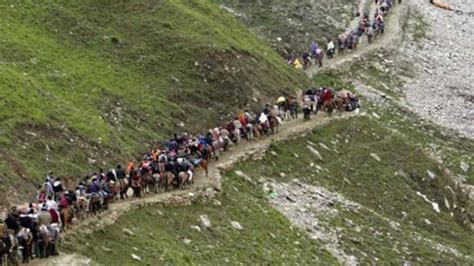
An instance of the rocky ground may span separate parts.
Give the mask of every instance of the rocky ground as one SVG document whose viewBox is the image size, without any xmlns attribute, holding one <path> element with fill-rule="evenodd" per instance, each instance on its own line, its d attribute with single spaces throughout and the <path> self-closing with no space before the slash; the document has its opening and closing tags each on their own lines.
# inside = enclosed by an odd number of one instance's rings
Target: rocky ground
<svg viewBox="0 0 474 266">
<path fill-rule="evenodd" d="M 285 58 L 295 55 L 300 55 L 309 49 L 312 41 L 316 41 L 321 45 L 326 45 L 328 38 L 334 38 L 340 33 L 345 31 L 352 22 L 356 13 L 364 9 L 370 1 L 362 0 L 358 1 L 340 0 L 325 1 L 321 0 L 283 0 L 270 1 L 252 1 L 218 0 L 221 5 L 221 9 L 231 14 L 252 30 L 262 37 Z"/>
<path fill-rule="evenodd" d="M 437 8 L 424 1 L 409 0 L 411 8 L 420 14 L 425 22 L 429 25 L 425 38 L 418 40 L 412 39 L 405 42 L 401 49 L 401 53 L 407 61 L 413 63 L 419 74 L 402 88 L 409 107 L 422 117 L 427 118 L 444 127 L 454 129 L 466 137 L 474 138 L 474 77 L 472 70 L 474 66 L 474 17 L 472 13 L 474 9 L 473 1 L 457 0 L 443 1 L 464 12 L 461 14 Z"/>
<path fill-rule="evenodd" d="M 410 249 L 408 242 L 417 242 L 421 245 L 428 245 L 441 252 L 457 258 L 470 260 L 470 256 L 465 256 L 456 249 L 439 242 L 416 233 L 407 233 L 405 227 L 402 231 L 400 223 L 358 203 L 350 200 L 338 193 L 330 191 L 323 187 L 310 185 L 300 182 L 297 178 L 287 183 L 271 182 L 262 184 L 264 191 L 272 192 L 275 196 L 270 199 L 271 204 L 284 215 L 296 226 L 306 231 L 312 239 L 317 240 L 327 250 L 343 265 L 359 265 L 359 259 L 367 259 L 368 254 L 362 252 L 356 255 L 350 253 L 357 253 L 354 249 L 348 248 L 347 242 L 359 245 L 363 242 L 367 242 L 385 235 L 389 237 L 394 249 L 399 255 L 399 260 L 405 265 L 412 265 L 405 256 L 409 257 Z M 357 221 L 342 217 L 342 223 L 337 224 L 333 222 L 346 214 L 344 213 L 354 213 L 358 215 L 369 215 L 373 221 L 380 221 L 380 225 L 376 226 L 365 221 Z M 381 259 L 374 256 L 371 260 L 375 263 Z M 363 231 L 368 231 L 372 233 L 363 237 Z M 432 223 L 426 219 L 427 224 Z M 427 197 L 420 193 L 421 197 Z M 399 236 L 406 233 L 404 237 Z M 405 241 L 398 240 L 405 239 Z"/>
</svg>

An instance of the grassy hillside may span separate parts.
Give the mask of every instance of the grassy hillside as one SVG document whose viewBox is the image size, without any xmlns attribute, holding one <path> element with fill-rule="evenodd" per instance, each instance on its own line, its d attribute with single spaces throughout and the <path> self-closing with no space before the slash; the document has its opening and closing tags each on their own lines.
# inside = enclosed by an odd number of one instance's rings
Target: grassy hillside
<svg viewBox="0 0 474 266">
<path fill-rule="evenodd" d="M 87 0 L 83 1 L 11 1 L 0 4 L 2 36 L 0 40 L 0 147 L 0 173 L 4 186 L 0 188 L 2 197 L 11 186 L 27 190 L 51 169 L 56 173 L 75 176 L 128 159 L 177 130 L 202 131 L 206 126 L 219 121 L 238 109 L 248 105 L 261 105 L 255 99 L 264 100 L 282 93 L 289 93 L 306 86 L 306 78 L 287 67 L 278 55 L 226 13 L 209 1 L 195 0 L 135 1 Z"/>
<path fill-rule="evenodd" d="M 311 41 L 317 41 L 321 45 L 327 43 L 327 39 L 337 37 L 337 34 L 344 32 L 355 14 L 358 6 L 358 1 L 342 0 L 329 1 L 319 0 L 280 0 L 264 1 L 242 0 L 213 0 L 220 4 L 223 9 L 229 12 L 258 34 L 268 40 L 277 51 L 285 57 L 295 55 L 301 56 L 304 51 L 308 51 L 310 48 Z"/>
<path fill-rule="evenodd" d="M 411 133 L 406 134 L 391 127 L 387 127 L 381 121 L 394 120 L 398 126 L 409 128 L 409 124 L 395 117 L 384 114 L 379 120 L 368 117 L 361 117 L 335 123 L 326 128 L 317 128 L 309 137 L 274 145 L 262 162 L 246 162 L 237 167 L 251 177 L 273 178 L 281 182 L 288 182 L 294 178 L 306 183 L 322 186 L 364 206 L 360 213 L 341 208 L 337 216 L 332 218 L 320 217 L 321 220 L 327 219 L 323 225 L 333 229 L 341 228 L 342 245 L 345 251 L 366 262 L 374 262 L 375 257 L 385 262 L 400 263 L 403 259 L 431 264 L 438 261 L 448 263 L 473 261 L 473 257 L 463 257 L 471 254 L 473 243 L 472 233 L 465 225 L 465 210 L 472 210 L 473 205 L 462 196 L 458 197 L 452 195 L 447 187 L 456 190 L 456 186 L 445 170 L 449 167 L 432 159 L 425 152 Z M 442 212 L 438 213 L 417 193 L 418 191 L 439 204 Z M 323 158 L 322 162 L 307 149 L 308 141 L 313 142 Z M 463 256 L 456 256 L 448 252 L 441 252 L 438 245 L 432 243 L 439 243 L 446 247 L 457 249 Z M 394 229 L 386 220 L 400 223 L 400 229 Z M 380 162 L 371 157 L 372 152 L 381 158 Z M 434 173 L 436 178 L 431 179 L 427 171 Z M 317 170 L 313 165 L 318 165 L 323 171 Z M 321 143 L 331 150 L 323 149 Z"/>
<path fill-rule="evenodd" d="M 431 139 L 418 134 L 419 130 L 411 127 L 411 123 L 388 111 L 379 114 L 379 119 L 369 116 L 357 117 L 332 123 L 328 126 L 318 128 L 306 137 L 274 144 L 261 161 L 251 161 L 241 162 L 225 175 L 223 181 L 224 193 L 217 197 L 218 202 L 197 203 L 184 207 L 152 206 L 133 211 L 122 217 L 111 227 L 86 236 L 80 234 L 68 239 L 65 249 L 70 252 L 78 252 L 102 264 L 133 263 L 131 253 L 139 255 L 146 263 L 199 264 L 220 264 L 224 262 L 232 264 L 337 264 L 325 248 L 325 242 L 309 240 L 306 232 L 298 229 L 276 211 L 270 203 L 275 195 L 261 190 L 269 182 L 292 183 L 294 178 L 303 183 L 322 187 L 362 206 L 356 209 L 350 209 L 337 202 L 329 205 L 336 214 L 330 215 L 322 208 L 308 215 L 322 231 L 337 232 L 337 244 L 346 254 L 355 256 L 360 263 L 400 264 L 406 261 L 423 264 L 472 264 L 471 248 L 474 244 L 471 233 L 462 222 L 466 219 L 463 209 L 472 209 L 472 203 L 460 196 L 453 196 L 447 186 L 457 190 L 452 180 L 444 171 L 448 166 L 432 159 L 417 142 Z M 212 225 L 210 230 L 197 231 L 192 227 L 199 224 L 199 217 L 202 213 L 209 215 Z M 303 213 L 308 212 L 299 194 L 290 194 L 296 212 Z M 439 213 L 416 192 L 422 193 L 440 205 Z M 307 145 L 313 145 L 323 157 L 322 161 L 309 151 Z M 236 169 L 244 173 L 256 184 L 251 184 L 243 178 L 235 174 Z M 230 221 L 238 221 L 244 229 L 240 231 L 231 228 Z M 122 228 L 131 228 L 137 236 L 123 235 Z M 311 200 L 318 199 L 317 193 L 309 192 Z M 392 120 L 396 126 L 389 127 L 383 122 Z M 380 162 L 371 157 L 372 152 L 381 158 Z M 428 170 L 437 176 L 432 180 L 428 174 Z M 396 127 L 406 128 L 405 132 L 396 130 Z M 318 143 L 328 146 L 328 150 Z M 329 76 L 335 82 L 341 82 Z M 365 106 L 372 112 L 371 106 Z M 136 247 L 138 251 L 129 248 Z"/>
<path fill-rule="evenodd" d="M 250 184 L 233 173 L 229 173 L 224 177 L 223 184 L 224 193 L 212 202 L 203 203 L 199 202 L 186 207 L 162 206 L 153 206 L 136 210 L 124 215 L 113 225 L 92 235 L 82 236 L 80 234 L 73 238 L 68 237 L 64 246 L 66 250 L 80 253 L 91 258 L 95 262 L 105 265 L 127 265 L 138 264 L 132 258 L 131 253 L 139 256 L 144 264 L 153 265 L 164 264 L 183 265 L 188 264 L 199 265 L 244 264 L 260 265 L 264 264 L 281 265 L 294 265 L 298 264 L 309 265 L 334 265 L 336 260 L 315 241 L 308 238 L 305 233 L 292 226 L 287 219 L 269 206 L 265 195 L 260 188 Z M 207 229 L 200 226 L 199 215 L 208 215 L 212 227 Z M 236 221 L 244 228 L 239 231 L 230 226 L 232 221 Z M 136 235 L 130 236 L 123 233 L 124 228 L 133 230 Z M 197 225 L 201 231 L 195 230 Z"/>
</svg>

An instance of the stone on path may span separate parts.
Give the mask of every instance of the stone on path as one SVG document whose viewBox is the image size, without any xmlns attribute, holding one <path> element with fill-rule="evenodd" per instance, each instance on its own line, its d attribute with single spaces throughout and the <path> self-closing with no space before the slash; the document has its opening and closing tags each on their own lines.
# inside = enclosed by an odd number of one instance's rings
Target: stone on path
<svg viewBox="0 0 474 266">
<path fill-rule="evenodd" d="M 211 223 L 209 218 L 208 215 L 201 215 L 200 218 L 201 226 L 205 228 L 209 228 L 211 227 Z"/>
<path fill-rule="evenodd" d="M 234 229 L 239 230 L 243 230 L 243 227 L 240 225 L 241 224 L 235 221 L 231 221 L 231 225 Z"/>
</svg>

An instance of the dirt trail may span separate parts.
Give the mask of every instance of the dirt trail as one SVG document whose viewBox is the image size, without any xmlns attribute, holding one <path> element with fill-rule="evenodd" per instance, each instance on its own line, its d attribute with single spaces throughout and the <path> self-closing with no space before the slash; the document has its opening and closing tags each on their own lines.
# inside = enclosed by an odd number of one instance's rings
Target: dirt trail
<svg viewBox="0 0 474 266">
<path fill-rule="evenodd" d="M 401 4 L 396 4 L 394 8 L 392 9 L 390 15 L 385 20 L 385 32 L 383 36 L 377 38 L 372 44 L 368 44 L 366 36 L 362 36 L 358 49 L 355 51 L 348 52 L 342 55 L 338 54 L 337 53 L 333 59 L 325 59 L 323 62 L 323 67 L 319 68 L 313 65 L 306 70 L 305 71 L 310 78 L 318 72 L 331 69 L 339 69 L 365 57 L 370 53 L 372 53 L 377 50 L 386 48 L 396 44 L 401 35 L 402 27 L 401 20 L 405 15 L 408 7 L 406 1 Z M 370 15 L 372 18 L 375 11 L 375 4 L 371 4 L 370 9 Z"/>
<path fill-rule="evenodd" d="M 216 192 L 221 191 L 221 171 L 227 170 L 237 162 L 264 152 L 272 142 L 285 140 L 304 135 L 316 127 L 325 125 L 339 119 L 347 119 L 359 113 L 346 113 L 341 115 L 328 116 L 324 114 L 320 114 L 308 122 L 304 122 L 300 119 L 294 120 L 284 123 L 276 134 L 250 142 L 245 142 L 238 146 L 234 146 L 230 151 L 223 154 L 218 162 L 214 162 L 209 165 L 209 177 L 205 177 L 203 171 L 197 171 L 194 185 L 189 189 L 151 195 L 138 199 L 131 199 L 119 201 L 110 205 L 108 210 L 94 217 L 87 219 L 62 235 L 66 238 L 72 232 L 79 230 L 83 233 L 90 233 L 113 223 L 123 214 L 138 207 L 160 203 L 169 204 L 186 204 L 199 197 L 212 197 Z M 371 52 L 389 46 L 395 42 L 401 30 L 400 17 L 406 13 L 407 5 L 405 4 L 395 6 L 387 20 L 385 34 L 370 45 L 363 43 L 357 51 L 336 56 L 332 59 L 324 61 L 325 65 L 321 68 L 313 67 L 308 68 L 305 72 L 310 77 L 322 70 L 341 67 L 359 59 Z M 74 254 L 60 254 L 62 255 L 46 260 L 35 260 L 30 265 L 90 265 L 91 261 L 87 258 Z M 374 4 L 370 4 L 371 17 L 375 8 Z M 364 5 L 360 4 L 361 11 Z"/>
<path fill-rule="evenodd" d="M 222 190 L 221 185 L 221 171 L 225 171 L 231 167 L 237 162 L 264 153 L 271 143 L 298 137 L 308 133 L 316 127 L 328 124 L 336 120 L 347 119 L 358 114 L 358 112 L 338 114 L 331 116 L 322 113 L 312 117 L 312 120 L 305 122 L 301 119 L 298 119 L 286 122 L 281 126 L 279 132 L 273 135 L 264 137 L 254 141 L 241 143 L 239 146 L 234 146 L 227 152 L 220 157 L 219 161 L 209 164 L 209 176 L 205 177 L 205 172 L 200 170 L 196 172 L 195 184 L 189 190 L 176 190 L 171 192 L 149 195 L 139 199 L 130 199 L 120 201 L 110 204 L 109 210 L 87 219 L 63 234 L 63 238 L 67 238 L 69 234 L 73 233 L 79 230 L 83 233 L 87 234 L 112 224 L 123 214 L 139 207 L 160 203 L 167 204 L 188 204 L 193 200 L 197 198 L 202 198 L 213 197 L 217 192 Z M 35 260 L 29 265 L 88 265 L 92 262 L 87 258 L 76 254 L 61 254 L 60 256 L 54 257 L 47 260 Z"/>
</svg>

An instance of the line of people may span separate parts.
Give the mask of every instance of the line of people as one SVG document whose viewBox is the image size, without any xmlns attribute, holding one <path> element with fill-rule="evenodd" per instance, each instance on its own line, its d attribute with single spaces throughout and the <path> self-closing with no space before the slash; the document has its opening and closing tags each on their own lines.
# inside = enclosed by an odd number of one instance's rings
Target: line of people
<svg viewBox="0 0 474 266">
<path fill-rule="evenodd" d="M 175 134 L 160 147 L 155 148 L 146 153 L 139 162 L 130 161 L 125 168 L 119 165 L 106 171 L 102 169 L 81 179 L 75 188 L 66 188 L 61 179 L 54 176 L 53 172 L 48 173 L 43 184 L 37 193 L 36 202 L 32 202 L 26 207 L 13 206 L 0 226 L 0 253 L 2 261 L 17 258 L 17 252 L 21 250 L 23 262 L 27 262 L 34 257 L 42 258 L 57 254 L 57 248 L 61 239 L 60 231 L 68 230 L 73 221 L 83 220 L 88 216 L 107 209 L 110 202 L 128 197 L 131 190 L 134 197 L 140 197 L 144 194 L 185 188 L 194 182 L 195 169 L 201 167 L 208 176 L 208 163 L 212 160 L 218 160 L 222 153 L 229 150 L 231 146 L 238 145 L 243 141 L 251 141 L 256 138 L 277 132 L 279 127 L 283 120 L 289 120 L 298 118 L 299 101 L 294 97 L 279 97 L 275 104 L 266 104 L 260 112 L 253 112 L 246 110 L 239 113 L 231 120 L 207 131 L 203 134 L 193 135 L 187 133 Z"/>
<path fill-rule="evenodd" d="M 385 28 L 384 18 L 388 15 L 393 6 L 393 0 L 375 0 L 376 8 L 374 15 L 371 21 L 369 13 L 362 14 L 357 14 L 360 19 L 357 28 L 345 32 L 339 35 L 336 40 L 328 39 L 325 52 L 317 43 L 313 41 L 310 47 L 310 52 L 303 52 L 301 58 L 295 57 L 291 58 L 288 62 L 289 65 L 293 65 L 297 69 L 306 69 L 314 63 L 321 67 L 323 66 L 323 60 L 325 55 L 330 59 L 334 57 L 337 48 L 338 54 L 343 54 L 348 50 L 356 50 L 364 33 L 366 35 L 369 44 L 380 35 L 383 35 Z"/>
<path fill-rule="evenodd" d="M 333 88 L 329 87 L 321 87 L 319 88 L 315 88 L 309 89 L 304 92 L 303 99 L 303 117 L 305 120 L 309 120 L 312 114 L 316 114 L 320 111 L 326 112 L 328 115 L 332 114 L 334 110 L 338 110 L 340 112 L 351 112 L 356 110 L 360 108 L 359 99 L 356 94 L 348 90 L 341 89 L 337 91 Z"/>
<path fill-rule="evenodd" d="M 145 154 L 139 162 L 129 161 L 125 169 L 120 165 L 106 171 L 100 170 L 90 176 L 84 177 L 74 189 L 65 189 L 60 179 L 49 172 L 42 187 L 38 191 L 37 202 L 31 203 L 26 207 L 12 207 L 6 218 L 0 225 L 0 254 L 3 261 L 15 261 L 19 250 L 25 264 L 33 257 L 42 258 L 58 254 L 57 250 L 61 239 L 60 231 L 68 229 L 73 220 L 83 220 L 89 215 L 94 215 L 98 212 L 107 209 L 109 202 L 128 197 L 128 190 L 133 191 L 133 196 L 140 197 L 144 194 L 185 188 L 194 182 L 195 169 L 201 167 L 208 177 L 208 163 L 213 160 L 218 160 L 222 153 L 228 151 L 231 146 L 238 145 L 243 141 L 249 141 L 277 132 L 280 124 L 285 120 L 297 119 L 299 109 L 303 106 L 304 118 L 309 118 L 308 110 L 315 112 L 322 110 L 328 111 L 333 106 L 346 107 L 349 112 L 353 110 L 349 105 L 359 108 L 356 95 L 344 90 L 336 92 L 333 88 L 308 89 L 300 101 L 295 97 L 279 97 L 273 105 L 267 103 L 260 112 L 243 111 L 238 114 L 231 120 L 207 131 L 203 134 L 193 135 L 187 133 L 175 134 L 160 147 L 151 150 Z"/>
</svg>

